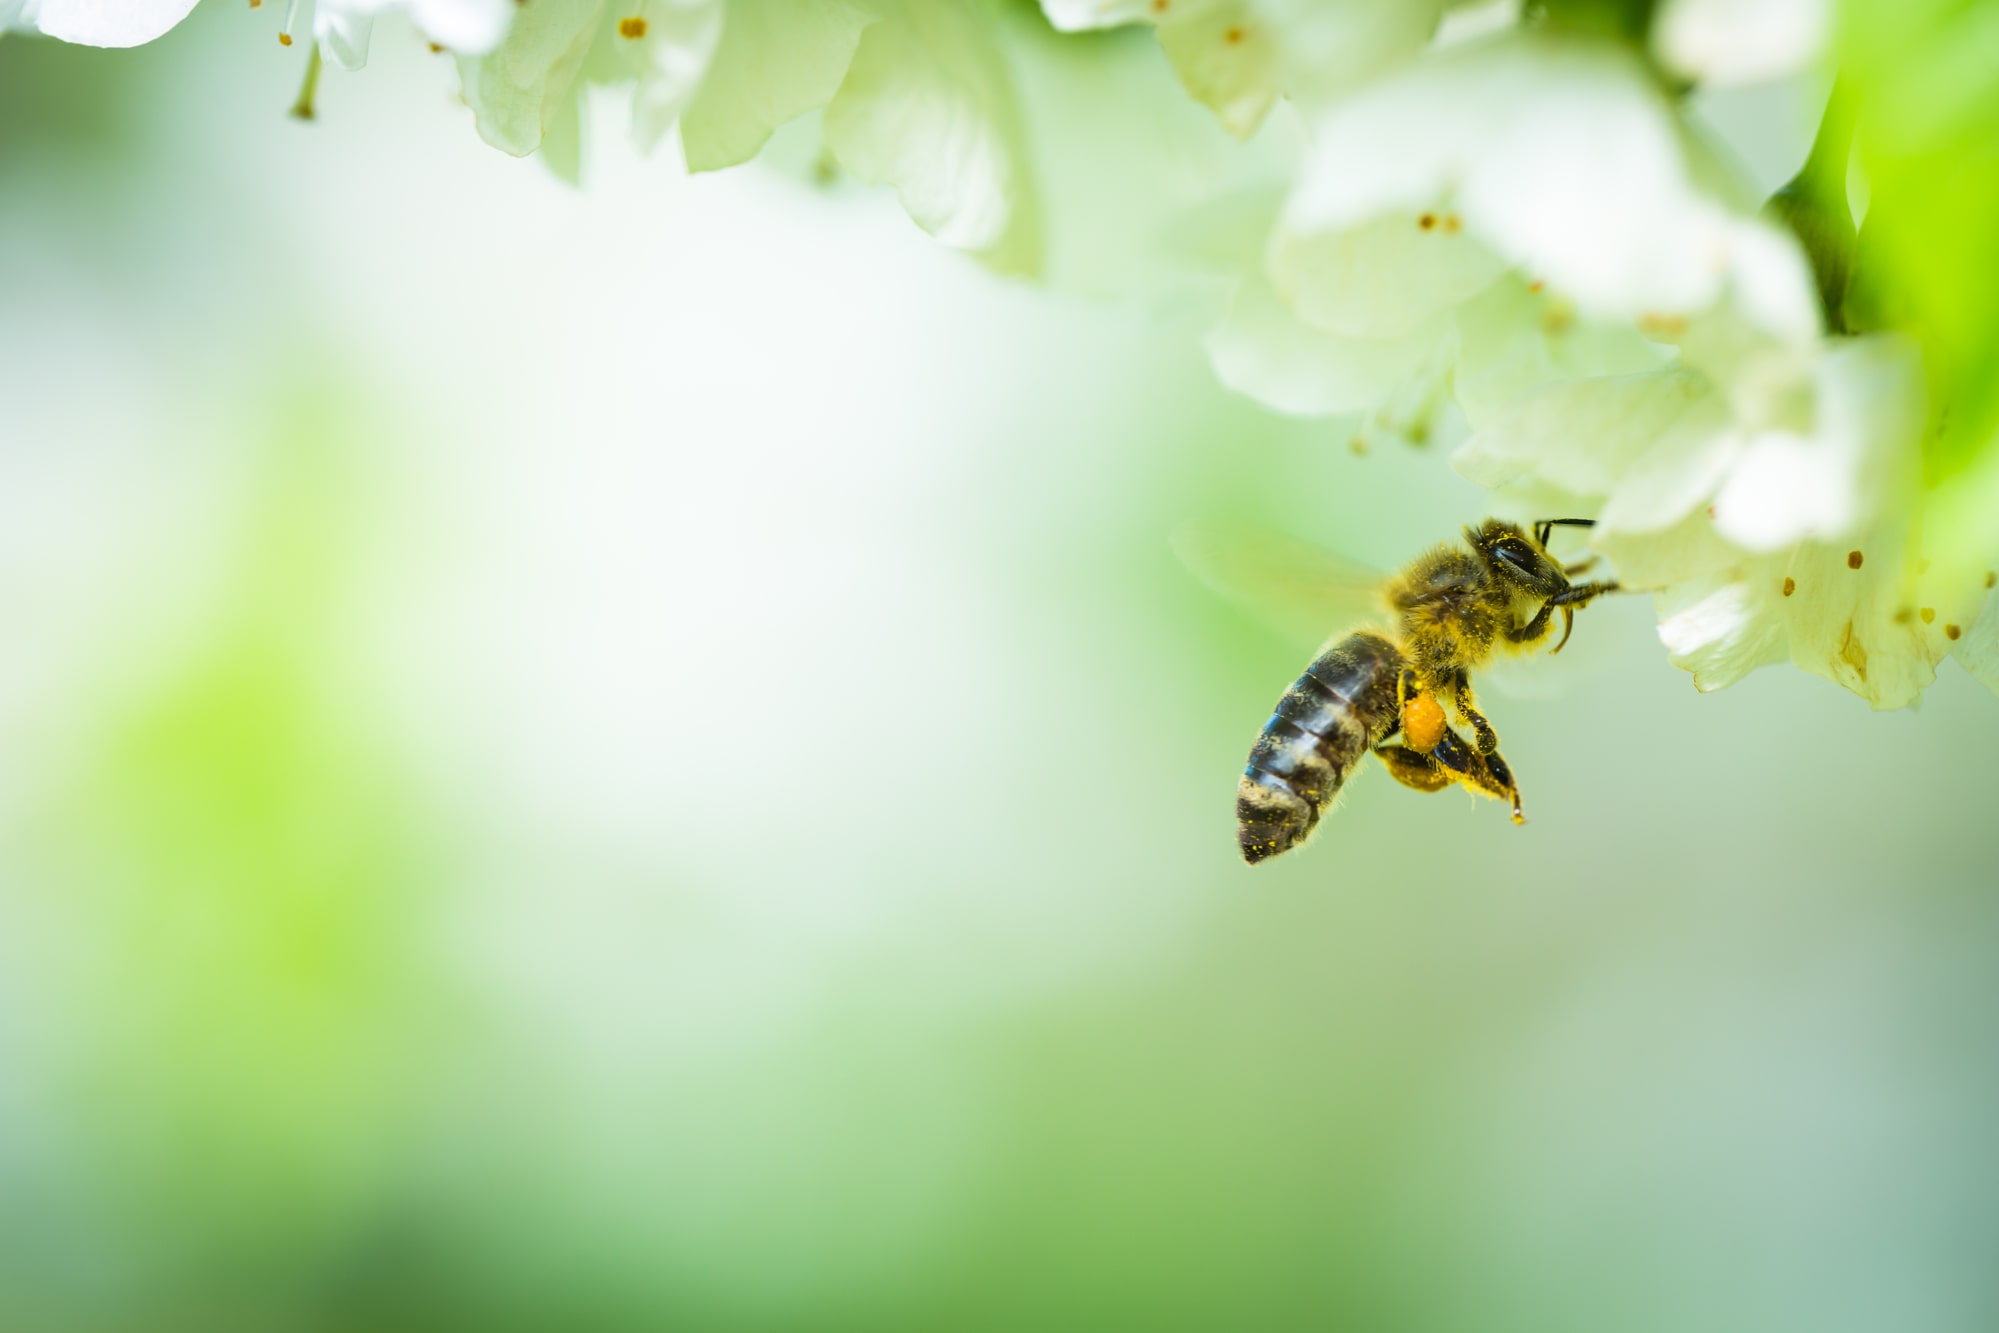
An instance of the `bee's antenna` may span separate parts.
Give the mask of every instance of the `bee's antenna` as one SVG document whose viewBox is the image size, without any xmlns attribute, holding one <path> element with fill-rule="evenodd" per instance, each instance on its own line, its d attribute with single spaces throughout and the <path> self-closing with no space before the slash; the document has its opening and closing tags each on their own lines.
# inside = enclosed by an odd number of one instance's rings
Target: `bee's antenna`
<svg viewBox="0 0 1999 1333">
<path fill-rule="evenodd" d="M 1558 518 L 1537 521 L 1534 525 L 1534 534 L 1537 542 L 1545 547 L 1554 527 L 1559 526 L 1590 527 L 1595 526 L 1596 519 Z"/>
</svg>

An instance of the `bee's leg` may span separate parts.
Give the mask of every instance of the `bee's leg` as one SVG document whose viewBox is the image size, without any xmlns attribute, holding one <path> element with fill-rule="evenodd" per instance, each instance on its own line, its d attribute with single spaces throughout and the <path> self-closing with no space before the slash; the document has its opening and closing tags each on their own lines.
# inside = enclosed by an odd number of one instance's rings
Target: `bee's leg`
<svg viewBox="0 0 1999 1333">
<path fill-rule="evenodd" d="M 1476 749 L 1481 754 L 1492 754 L 1497 748 L 1496 732 L 1477 708 L 1468 676 L 1460 671 L 1454 681 L 1453 704 L 1461 720 L 1474 730 Z"/>
<path fill-rule="evenodd" d="M 1542 606 L 1532 619 L 1524 624 L 1505 631 L 1508 641 L 1517 644 L 1529 644 L 1537 642 L 1546 636 L 1549 631 L 1550 620 L 1555 604 L 1551 601 Z"/>
<path fill-rule="evenodd" d="M 1497 753 L 1482 754 L 1467 747 L 1456 734 L 1448 731 L 1432 755 L 1437 764 L 1451 773 L 1455 779 L 1472 790 L 1510 803 L 1513 821 L 1517 824 L 1524 822 L 1518 788 L 1508 765 Z"/>
<path fill-rule="evenodd" d="M 1451 786 L 1456 779 L 1452 773 L 1441 766 L 1430 756 L 1403 745 L 1379 745 L 1374 752 L 1395 779 L 1404 785 L 1425 792 L 1436 792 Z"/>
<path fill-rule="evenodd" d="M 1621 586 L 1615 580 L 1575 584 L 1553 595 L 1547 605 L 1551 607 L 1582 607 L 1599 596 L 1621 590 Z"/>
</svg>

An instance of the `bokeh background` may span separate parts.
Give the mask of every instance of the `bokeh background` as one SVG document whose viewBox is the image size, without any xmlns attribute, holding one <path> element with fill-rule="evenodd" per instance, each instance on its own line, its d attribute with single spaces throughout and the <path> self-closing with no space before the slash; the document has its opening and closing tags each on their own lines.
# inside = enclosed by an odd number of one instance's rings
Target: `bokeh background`
<svg viewBox="0 0 1999 1333">
<path fill-rule="evenodd" d="M 1999 1323 L 1999 827 L 1991 790 L 1999 701 L 1948 663 L 1919 711 L 1877 716 L 1831 684 L 1781 669 L 1708 697 L 1666 664 L 1641 598 L 1590 609 L 1565 655 L 1490 700 L 1533 822 L 1455 792 L 1424 798 L 1369 772 L 1311 848 L 1250 872 L 1235 859 L 1231 801 L 1248 742 L 1305 657 L 1184 574 L 1166 538 L 1188 516 L 1227 511 L 1391 566 L 1485 509 L 1436 446 L 1351 453 L 1346 426 L 1279 419 L 1213 386 L 1192 302 L 1000 280 L 922 236 L 886 194 L 825 178 L 808 121 L 752 168 L 698 179 L 631 153 L 612 115 L 592 126 L 580 190 L 477 142 L 448 68 L 405 27 L 384 27 L 365 75 L 326 75 L 316 124 L 286 118 L 303 57 L 277 47 L 273 12 L 210 3 L 162 41 L 130 53 L 0 41 L 0 1328 L 30 1330 L 1342 1328 L 1468 1330 L 1977 1330 Z M 1767 187 L 1795 169 L 1817 108 L 1810 88 L 1713 102 L 1707 120 Z M 1135 35 L 1117 69 L 1172 89 Z"/>
</svg>

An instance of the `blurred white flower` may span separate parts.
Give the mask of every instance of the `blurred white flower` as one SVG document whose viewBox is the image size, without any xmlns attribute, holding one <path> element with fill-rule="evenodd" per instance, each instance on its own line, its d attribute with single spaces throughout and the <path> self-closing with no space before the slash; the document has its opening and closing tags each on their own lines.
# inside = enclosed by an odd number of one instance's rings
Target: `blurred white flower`
<svg viewBox="0 0 1999 1333">
<path fill-rule="evenodd" d="M 632 86 L 634 137 L 650 149 L 670 129 L 699 86 L 718 44 L 724 20 L 721 0 L 537 0 L 521 8 L 505 41 L 488 55 L 459 57 L 464 99 L 473 110 L 482 139 L 518 157 L 537 151 L 560 113 L 573 113 L 584 81 Z"/>
<path fill-rule="evenodd" d="M 538 0 L 521 12 L 502 46 L 487 56 L 460 58 L 465 97 L 487 142 L 519 156 L 533 153 L 588 82 L 634 87 L 633 130 L 639 144 L 650 149 L 678 121 L 688 167 L 698 171 L 734 165 L 753 157 L 779 124 L 823 106 L 825 144 L 844 169 L 863 182 L 893 185 L 913 219 L 948 245 L 975 252 L 1003 271 L 1033 271 L 1038 261 L 1037 220 L 1013 87 L 994 18 L 971 0 L 589 0 Z"/>
<path fill-rule="evenodd" d="M 1212 109 L 1226 129 L 1241 138 L 1253 134 L 1281 96 L 1314 105 L 1417 53 L 1435 30 L 1444 7 L 1442 0 L 1041 0 L 1051 25 L 1065 33 L 1144 22 L 1154 25 L 1160 45 L 1189 95 Z"/>
<path fill-rule="evenodd" d="M 1719 174 L 1689 146 L 1674 111 L 1636 58 L 1615 43 L 1537 31 L 1444 47 L 1325 107 L 1312 123 L 1313 138 L 1268 240 L 1244 258 L 1246 276 L 1208 348 L 1222 380 L 1280 410 L 1303 414 L 1381 413 L 1381 403 L 1407 403 L 1397 433 L 1425 439 L 1445 380 L 1471 425 L 1522 391 L 1554 378 L 1631 373 L 1657 367 L 1670 353 L 1655 343 L 1673 338 L 1688 362 L 1725 361 L 1732 374 L 1793 369 L 1821 331 L 1809 271 L 1792 240 L 1713 187 Z"/>
<path fill-rule="evenodd" d="M 10 31 L 36 32 L 70 43 L 109 48 L 127 48 L 150 42 L 173 28 L 192 11 L 196 0 L 0 0 L 0 34 Z"/>
<path fill-rule="evenodd" d="M 1038 217 L 1011 75 L 1001 52 L 995 19 L 980 6 L 960 0 L 877 0 L 870 6 L 883 16 L 862 31 L 852 64 L 824 115 L 825 142 L 845 170 L 866 183 L 894 185 L 905 209 L 918 224 L 949 246 L 974 252 L 1002 271 L 1033 272 L 1039 264 Z"/>
<path fill-rule="evenodd" d="M 478 132 L 490 145 L 517 156 L 529 155 L 540 146 L 548 126 L 567 98 L 600 27 L 606 0 L 539 0 L 520 9 L 503 43 L 489 54 L 458 54 L 464 99 L 474 112 Z"/>
<path fill-rule="evenodd" d="M 1828 38 L 1832 18 L 1829 0 L 1668 0 L 1654 21 L 1653 44 L 1662 62 L 1670 70 L 1706 86 L 1726 86 L 1767 81 L 1806 70 L 1819 55 Z"/>
<path fill-rule="evenodd" d="M 1348 336 L 1396 335 L 1475 294 L 1507 267 L 1517 268 L 1592 319 L 1672 321 L 1705 312 L 1735 286 L 1753 287 L 1758 299 L 1741 313 L 1780 334 L 1809 336 L 1817 331 L 1807 272 L 1794 247 L 1770 249 L 1767 229 L 1721 199 L 1698 176 L 1673 109 L 1636 57 L 1617 44 L 1547 33 L 1523 33 L 1440 51 L 1332 106 L 1315 124 L 1315 138 L 1274 236 L 1269 264 L 1277 286 L 1305 321 Z M 1796 278 L 1767 271 L 1787 261 Z"/>
<path fill-rule="evenodd" d="M 344 69 L 355 70 L 365 66 L 374 21 L 381 13 L 399 9 L 407 11 L 414 26 L 436 45 L 463 55 L 479 55 L 494 50 L 504 39 L 518 7 L 513 0 L 315 0 L 312 33 L 326 57 Z"/>
<path fill-rule="evenodd" d="M 864 28 L 878 16 L 872 9 L 842 0 L 731 0 L 725 11 L 719 43 L 698 90 L 682 116 L 680 128 L 683 151 L 690 171 L 706 171 L 737 165 L 753 158 L 777 127 L 830 101 L 846 76 Z"/>
</svg>

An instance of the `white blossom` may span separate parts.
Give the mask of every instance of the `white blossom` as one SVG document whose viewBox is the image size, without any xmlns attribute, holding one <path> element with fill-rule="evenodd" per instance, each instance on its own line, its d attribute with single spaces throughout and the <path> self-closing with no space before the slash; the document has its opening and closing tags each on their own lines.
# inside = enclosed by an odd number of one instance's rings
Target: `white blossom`
<svg viewBox="0 0 1999 1333">
<path fill-rule="evenodd" d="M 1668 0 L 1655 19 L 1653 44 L 1666 68 L 1708 87 L 1767 82 L 1808 68 L 1820 53 L 1828 37 L 1832 19 L 1830 0 Z"/>
<path fill-rule="evenodd" d="M 512 0 L 315 0 L 312 33 L 327 58 L 344 69 L 354 70 L 365 66 L 374 20 L 390 10 L 406 10 L 414 26 L 435 44 L 462 55 L 479 55 L 494 50 L 504 39 L 518 7 Z"/>
<path fill-rule="evenodd" d="M 141 45 L 160 37 L 184 19 L 193 9 L 196 0 L 0 0 L 0 34 L 10 31 L 35 32 L 70 43 L 107 48 L 123 48 Z"/>
<path fill-rule="evenodd" d="M 1441 0 L 1042 0 L 1044 12 L 1057 30 L 1070 32 L 1140 23 L 1153 24 L 1160 45 L 1189 95 L 1213 110 L 1226 129 L 1241 138 L 1253 134 L 1282 96 L 1313 106 L 1416 54 L 1435 31 L 1444 7 Z"/>
</svg>

